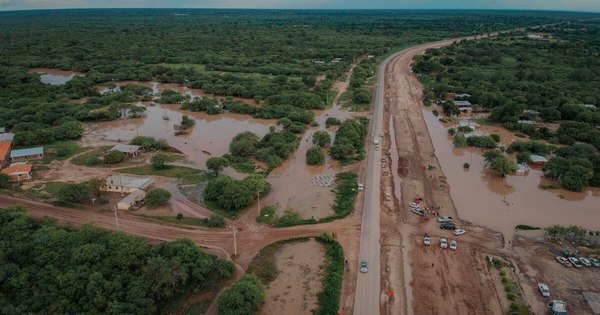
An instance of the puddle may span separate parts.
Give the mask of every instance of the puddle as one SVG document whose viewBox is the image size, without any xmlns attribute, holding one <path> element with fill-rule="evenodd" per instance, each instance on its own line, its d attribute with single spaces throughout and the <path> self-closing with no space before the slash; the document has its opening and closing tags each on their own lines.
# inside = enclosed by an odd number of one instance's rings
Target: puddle
<svg viewBox="0 0 600 315">
<path fill-rule="evenodd" d="M 40 81 L 45 84 L 54 85 L 63 85 L 72 79 L 77 75 L 81 76 L 85 76 L 85 74 L 77 72 L 60 70 L 61 69 L 41 68 L 34 68 L 27 71 L 30 73 L 36 73 L 40 74 Z"/>
<path fill-rule="evenodd" d="M 311 314 L 318 306 L 317 293 L 322 289 L 321 278 L 322 274 L 320 267 L 325 261 L 323 247 L 316 241 L 312 240 L 310 241 L 285 245 L 275 253 L 275 261 L 277 268 L 280 272 L 275 280 L 269 284 L 266 293 L 267 297 L 266 301 L 259 314 Z"/>
<path fill-rule="evenodd" d="M 508 176 L 504 179 L 498 176 L 487 173 L 484 169 L 484 159 L 481 152 L 476 149 L 454 149 L 446 130 L 434 115 L 428 110 L 423 110 L 423 114 L 441 166 L 451 187 L 451 196 L 462 219 L 478 224 L 488 226 L 498 230 L 510 239 L 514 233 L 514 226 L 521 224 L 543 227 L 555 224 L 568 225 L 577 225 L 594 230 L 600 230 L 600 188 L 589 188 L 581 193 L 570 192 L 563 189 L 551 190 L 544 190 L 537 187 L 542 183 L 548 183 L 541 170 L 530 170 L 526 176 L 520 175 Z M 467 161 L 470 165 L 470 170 L 464 170 L 462 166 Z"/>
</svg>

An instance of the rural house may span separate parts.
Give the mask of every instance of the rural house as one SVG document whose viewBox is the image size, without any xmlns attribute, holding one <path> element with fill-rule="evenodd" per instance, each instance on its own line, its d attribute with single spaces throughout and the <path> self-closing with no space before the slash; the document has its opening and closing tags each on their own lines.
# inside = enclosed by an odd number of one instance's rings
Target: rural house
<svg viewBox="0 0 600 315">
<path fill-rule="evenodd" d="M 525 125 L 536 125 L 537 123 L 536 121 L 528 120 L 518 120 L 517 123 Z"/>
<path fill-rule="evenodd" d="M 5 127 L 0 127 L 0 134 L 3 133 L 5 133 L 5 129 L 6 131 Z"/>
<path fill-rule="evenodd" d="M 117 203 L 117 208 L 120 210 L 129 210 L 141 204 L 144 199 L 146 194 L 145 191 L 141 190 L 137 190 L 125 197 Z"/>
<path fill-rule="evenodd" d="M 11 149 L 12 145 L 12 142 L 8 141 L 4 141 L 0 142 L 0 168 L 4 167 L 4 166 L 8 165 L 9 159 L 9 153 Z"/>
<path fill-rule="evenodd" d="M 128 157 L 136 157 L 140 154 L 141 146 L 122 144 L 118 144 L 109 150 L 112 151 L 118 151 L 124 154 Z"/>
<path fill-rule="evenodd" d="M 535 167 L 541 167 L 545 165 L 548 161 L 545 157 L 538 155 L 531 155 L 529 165 Z"/>
<path fill-rule="evenodd" d="M 0 133 L 0 142 L 8 141 L 12 142 L 13 138 L 14 138 L 14 134 L 12 133 Z"/>
<path fill-rule="evenodd" d="M 11 151 L 10 156 L 12 162 L 19 162 L 33 160 L 38 159 L 42 159 L 44 155 L 44 148 L 42 147 L 37 147 L 33 148 L 29 148 L 25 149 L 13 150 Z"/>
<path fill-rule="evenodd" d="M 480 125 L 477 123 L 469 119 L 461 119 L 459 122 L 457 127 L 462 129 L 464 128 L 468 128 L 472 131 L 475 131 Z"/>
<path fill-rule="evenodd" d="M 101 188 L 103 191 L 125 193 L 131 193 L 138 190 L 146 190 L 151 187 L 154 183 L 154 179 L 150 178 L 141 178 L 119 175 L 113 175 L 106 178 L 105 186 Z"/>
<path fill-rule="evenodd" d="M 32 175 L 31 177 L 32 165 L 30 164 L 21 163 L 19 164 L 14 164 L 8 167 L 1 170 L 2 173 L 7 175 L 10 177 L 10 181 L 14 182 L 15 181 L 19 181 L 31 179 Z"/>
<path fill-rule="evenodd" d="M 454 104 L 459 108 L 471 108 L 472 106 L 472 104 L 468 101 L 454 101 Z"/>
</svg>

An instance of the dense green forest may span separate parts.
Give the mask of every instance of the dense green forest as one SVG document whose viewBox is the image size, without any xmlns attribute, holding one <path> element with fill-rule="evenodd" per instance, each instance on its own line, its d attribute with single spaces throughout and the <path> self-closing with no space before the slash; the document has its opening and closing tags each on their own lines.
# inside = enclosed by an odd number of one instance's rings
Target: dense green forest
<svg viewBox="0 0 600 315">
<path fill-rule="evenodd" d="M 221 281 L 231 277 L 234 264 L 216 258 L 199 249 L 192 241 L 183 239 L 152 246 L 141 239 L 88 226 L 73 230 L 66 230 L 49 221 L 35 222 L 28 217 L 22 208 L 0 209 L 0 314 L 42 313 L 61 314 L 88 313 L 121 314 L 148 314 L 159 313 L 188 292 L 201 292 L 218 289 Z"/>
<path fill-rule="evenodd" d="M 298 112 L 297 116 L 307 109 L 323 108 L 329 98 L 328 91 L 333 79 L 339 77 L 357 57 L 369 54 L 380 56 L 402 46 L 455 36 L 587 17 L 587 14 L 506 11 L 332 11 L 240 10 L 59 10 L 49 11 L 1 12 L 0 20 L 0 126 L 11 128 L 17 133 L 16 146 L 50 143 L 56 140 L 81 137 L 81 126 L 71 122 L 120 119 L 126 113 L 142 114 L 142 110 L 132 105 L 133 100 L 148 99 L 150 92 L 135 88 L 100 96 L 95 85 L 127 80 L 173 82 L 199 88 L 216 95 L 245 97 L 268 101 L 266 108 L 256 111 L 233 103 L 229 108 L 239 112 L 245 111 L 262 118 L 281 118 L 291 111 Z M 27 72 L 34 67 L 59 68 L 83 73 L 64 85 L 46 85 L 41 83 L 38 74 Z M 358 89 L 352 96 L 359 102 L 366 101 L 369 95 Z M 89 97 L 87 103 L 75 104 L 67 100 Z M 317 83 L 316 74 L 325 74 L 327 78 Z M 365 82 L 358 78 L 352 82 L 356 87 Z M 213 106 L 206 111 L 218 113 Z M 182 98 L 174 94 L 169 99 Z M 340 58 L 340 62 L 332 62 L 334 58 Z"/>
<path fill-rule="evenodd" d="M 493 123 L 503 124 L 508 129 L 528 136 L 534 140 L 545 140 L 553 144 L 567 145 L 558 149 L 554 148 L 553 158 L 544 168 L 546 175 L 557 180 L 567 189 L 581 191 L 587 185 L 600 186 L 600 79 L 597 75 L 600 71 L 600 21 L 594 21 L 564 23 L 531 30 L 527 32 L 514 32 L 503 34 L 497 37 L 471 41 L 464 41 L 436 50 L 430 50 L 425 56 L 418 58 L 413 67 L 427 86 L 426 99 L 445 99 L 448 92 L 466 93 L 472 95 L 468 98 L 476 110 L 490 113 L 488 120 Z M 541 154 L 535 150 L 540 145 L 512 146 L 520 153 Z M 452 113 L 452 102 L 445 102 L 443 111 Z M 556 123 L 559 127 L 550 129 L 545 123 Z M 530 37 L 531 32 L 544 38 Z"/>
</svg>

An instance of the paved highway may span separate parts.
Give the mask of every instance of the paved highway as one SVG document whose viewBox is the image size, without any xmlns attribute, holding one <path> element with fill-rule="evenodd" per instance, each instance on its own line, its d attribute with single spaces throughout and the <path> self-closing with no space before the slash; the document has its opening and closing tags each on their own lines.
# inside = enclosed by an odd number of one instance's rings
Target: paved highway
<svg viewBox="0 0 600 315">
<path fill-rule="evenodd" d="M 373 117 L 370 131 L 374 136 L 369 138 L 370 144 L 368 152 L 365 188 L 360 241 L 359 263 L 364 259 L 368 264 L 368 273 L 361 273 L 356 265 L 358 272 L 354 308 L 354 315 L 375 315 L 380 314 L 380 200 L 381 152 L 383 113 L 384 87 L 385 68 L 390 60 L 403 52 L 399 52 L 388 57 L 379 66 L 376 76 L 376 86 Z M 373 145 L 373 137 L 379 138 L 379 145 Z"/>
</svg>

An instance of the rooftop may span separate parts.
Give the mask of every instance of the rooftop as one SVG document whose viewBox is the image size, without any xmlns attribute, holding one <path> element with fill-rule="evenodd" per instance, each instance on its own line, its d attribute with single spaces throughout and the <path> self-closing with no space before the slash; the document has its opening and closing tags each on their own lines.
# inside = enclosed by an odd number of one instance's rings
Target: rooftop
<svg viewBox="0 0 600 315">
<path fill-rule="evenodd" d="M 531 161 L 534 162 L 545 162 L 549 161 L 544 157 L 539 155 L 531 155 L 530 158 Z"/>
<path fill-rule="evenodd" d="M 454 101 L 454 104 L 458 107 L 470 107 L 473 105 L 468 101 Z"/>
<path fill-rule="evenodd" d="M 518 120 L 517 122 L 520 124 L 535 125 L 536 123 L 535 121 L 527 120 Z"/>
<path fill-rule="evenodd" d="M 11 144 L 11 142 L 9 141 L 2 141 L 4 142 L 0 142 L 0 159 L 4 159 L 8 154 L 10 150 Z"/>
<path fill-rule="evenodd" d="M 127 196 L 123 198 L 120 202 L 128 204 L 132 204 L 138 201 L 143 199 L 145 196 L 145 192 L 140 190 L 138 190 L 133 192 Z"/>
<path fill-rule="evenodd" d="M 6 168 L 2 169 L 2 173 L 10 175 L 10 174 L 23 173 L 27 173 L 31 172 L 32 168 L 32 164 L 16 164 L 18 165 L 13 165 Z"/>
<path fill-rule="evenodd" d="M 16 150 L 12 150 L 9 157 L 13 158 L 29 156 L 34 155 L 43 155 L 44 153 L 44 148 L 42 147 L 37 147 L 33 148 L 29 148 Z"/>
<path fill-rule="evenodd" d="M 141 148 L 140 146 L 123 144 L 118 144 L 111 148 L 110 152 L 111 151 L 119 151 L 123 153 L 133 153 L 137 151 Z"/>
<path fill-rule="evenodd" d="M 4 133 L 5 131 L 5 127 L 0 127 L 0 133 Z"/>
<path fill-rule="evenodd" d="M 131 188 L 142 188 L 151 184 L 155 181 L 151 178 L 143 178 L 133 177 L 121 175 L 113 175 L 106 178 L 106 186 L 117 186 Z"/>
<path fill-rule="evenodd" d="M 12 141 L 14 137 L 14 134 L 12 133 L 0 133 L 0 141 Z"/>
</svg>

